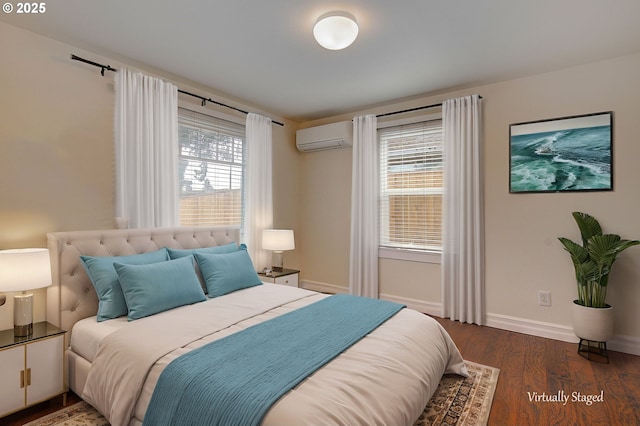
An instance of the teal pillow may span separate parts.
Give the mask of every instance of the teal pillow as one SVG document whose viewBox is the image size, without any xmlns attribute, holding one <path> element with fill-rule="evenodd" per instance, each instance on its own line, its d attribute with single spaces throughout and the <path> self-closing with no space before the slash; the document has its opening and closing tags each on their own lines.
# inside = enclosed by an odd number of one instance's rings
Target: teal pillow
<svg viewBox="0 0 640 426">
<path fill-rule="evenodd" d="M 167 248 L 170 258 L 173 259 L 184 257 L 198 253 L 205 254 L 221 254 L 234 252 L 247 247 L 244 243 L 239 246 L 234 242 L 225 245 L 190 249 L 179 249 Z M 196 263 L 196 274 L 203 290 L 206 294 L 208 292 L 205 281 L 202 277 L 201 272 L 198 265 Z"/>
<path fill-rule="evenodd" d="M 209 297 L 217 297 L 242 289 L 262 284 L 262 283 L 255 270 L 252 262 L 245 248 L 232 253 L 220 254 L 204 254 L 196 253 L 195 256 L 208 290 Z"/>
<path fill-rule="evenodd" d="M 147 264 L 166 261 L 169 257 L 167 250 L 164 248 L 157 251 L 135 255 L 121 256 L 80 256 L 86 271 L 97 293 L 99 302 L 98 306 L 97 319 L 98 322 L 127 315 L 128 311 L 116 271 L 113 266 L 116 262 L 124 264 Z"/>
<path fill-rule="evenodd" d="M 195 255 L 196 253 L 207 254 L 207 253 L 214 254 L 220 254 L 234 252 L 240 249 L 236 243 L 233 242 L 228 244 L 219 246 L 208 247 L 191 249 L 181 249 L 167 248 L 167 250 L 171 259 L 175 259 L 191 255 Z"/>
<path fill-rule="evenodd" d="M 187 256 L 179 259 L 145 265 L 130 265 L 118 263 L 114 264 L 124 295 L 127 304 L 129 321 L 138 319 L 181 306 L 207 300 L 195 273 L 193 256 Z"/>
</svg>

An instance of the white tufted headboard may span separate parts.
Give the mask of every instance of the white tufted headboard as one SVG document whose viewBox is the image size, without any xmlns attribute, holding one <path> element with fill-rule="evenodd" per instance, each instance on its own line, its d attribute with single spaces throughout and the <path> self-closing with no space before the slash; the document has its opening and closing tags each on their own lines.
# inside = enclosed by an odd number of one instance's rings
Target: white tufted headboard
<svg viewBox="0 0 640 426">
<path fill-rule="evenodd" d="M 52 273 L 52 285 L 47 288 L 47 321 L 67 331 L 67 345 L 72 327 L 79 320 L 97 314 L 98 302 L 97 295 L 80 259 L 80 255 L 95 256 L 109 256 L 130 255 L 154 251 L 164 247 L 188 249 L 221 245 L 239 241 L 239 229 L 235 227 L 196 227 L 188 228 L 121 229 L 78 231 L 47 233 Z"/>
</svg>

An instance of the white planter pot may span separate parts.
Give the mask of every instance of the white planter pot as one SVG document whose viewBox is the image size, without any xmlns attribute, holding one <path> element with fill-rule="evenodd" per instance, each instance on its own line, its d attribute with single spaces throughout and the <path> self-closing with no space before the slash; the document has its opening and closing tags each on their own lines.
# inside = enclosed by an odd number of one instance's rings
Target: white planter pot
<svg viewBox="0 0 640 426">
<path fill-rule="evenodd" d="M 577 337 L 587 340 L 598 342 L 606 342 L 612 338 L 614 334 L 613 307 L 609 306 L 605 308 L 599 308 L 585 307 L 577 303 L 575 299 L 572 305 L 572 319 L 574 332 Z"/>
</svg>

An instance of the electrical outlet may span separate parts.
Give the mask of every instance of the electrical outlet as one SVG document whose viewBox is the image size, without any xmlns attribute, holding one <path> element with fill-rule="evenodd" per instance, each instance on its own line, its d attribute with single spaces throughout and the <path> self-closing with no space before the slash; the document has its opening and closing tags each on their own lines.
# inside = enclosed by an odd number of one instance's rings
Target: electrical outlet
<svg viewBox="0 0 640 426">
<path fill-rule="evenodd" d="M 538 304 L 541 306 L 551 306 L 551 293 L 548 291 L 538 291 Z"/>
</svg>

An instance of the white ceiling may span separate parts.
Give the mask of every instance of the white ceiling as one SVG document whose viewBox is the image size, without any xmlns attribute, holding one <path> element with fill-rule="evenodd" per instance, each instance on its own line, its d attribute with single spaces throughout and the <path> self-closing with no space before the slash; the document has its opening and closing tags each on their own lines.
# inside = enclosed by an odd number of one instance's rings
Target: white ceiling
<svg viewBox="0 0 640 426">
<path fill-rule="evenodd" d="M 355 0 L 333 1 L 309 0 L 230 0 L 226 1 L 182 0 L 57 0 L 46 2 L 46 13 L 36 15 L 0 14 L 0 20 L 102 55 L 134 60 L 173 73 L 256 105 L 272 113 L 298 121 L 326 117 L 412 96 L 513 78 L 596 61 L 640 51 L 640 0 Z M 315 43 L 311 29 L 318 16 L 334 9 L 354 14 L 360 26 L 360 34 L 354 44 L 342 51 L 327 51 Z"/>
</svg>

